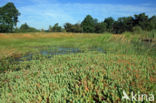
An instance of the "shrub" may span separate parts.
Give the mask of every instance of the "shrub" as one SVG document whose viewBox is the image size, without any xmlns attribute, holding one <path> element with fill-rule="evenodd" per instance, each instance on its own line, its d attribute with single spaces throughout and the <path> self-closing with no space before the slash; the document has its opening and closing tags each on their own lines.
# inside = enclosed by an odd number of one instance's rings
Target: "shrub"
<svg viewBox="0 0 156 103">
<path fill-rule="evenodd" d="M 143 30 L 142 29 L 140 26 L 137 26 L 133 27 L 133 32 L 136 34 L 141 34 Z"/>
</svg>

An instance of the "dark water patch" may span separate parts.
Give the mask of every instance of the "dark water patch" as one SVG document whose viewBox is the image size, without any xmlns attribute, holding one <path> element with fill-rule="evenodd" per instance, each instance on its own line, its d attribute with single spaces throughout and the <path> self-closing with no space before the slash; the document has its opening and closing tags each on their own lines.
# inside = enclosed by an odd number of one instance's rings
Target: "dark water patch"
<svg viewBox="0 0 156 103">
<path fill-rule="evenodd" d="M 46 50 L 42 50 L 41 49 L 40 54 L 45 56 L 48 55 L 61 55 L 65 54 L 78 53 L 82 53 L 83 51 L 77 48 L 57 48 L 55 49 Z"/>
<path fill-rule="evenodd" d="M 75 48 L 71 48 L 60 47 L 56 48 L 52 48 L 39 50 L 39 52 L 37 53 L 28 53 L 24 55 L 16 56 L 12 56 L 4 59 L 10 62 L 16 61 L 19 62 L 21 61 L 22 62 L 24 61 L 37 60 L 43 57 L 48 58 L 50 58 L 54 56 L 55 55 L 61 55 L 68 54 L 83 53 L 89 51 L 98 51 L 96 52 L 106 53 L 106 51 L 105 51 L 101 48 L 90 48 L 83 50 L 84 49 Z"/>
<path fill-rule="evenodd" d="M 56 48 L 49 48 L 40 50 L 38 53 L 28 53 L 24 55 L 19 55 L 8 57 L 4 59 L 0 60 L 0 72 L 2 72 L 10 70 L 18 71 L 22 69 L 22 68 L 29 69 L 30 67 L 29 63 L 28 65 L 25 65 L 25 67 L 20 67 L 20 64 L 23 63 L 24 63 L 24 61 L 38 60 L 42 60 L 51 58 L 56 55 L 72 54 L 78 53 L 82 53 L 90 51 L 95 51 L 99 52 L 106 53 L 102 48 L 91 48 L 83 50 L 84 49 L 75 48 L 71 48 L 60 47 Z"/>
<path fill-rule="evenodd" d="M 19 62 L 22 61 L 28 61 L 32 60 L 33 53 L 32 55 L 32 53 L 28 53 L 20 57 L 16 58 L 15 57 L 15 61 Z"/>
<path fill-rule="evenodd" d="M 96 48 L 91 48 L 87 50 L 90 51 L 95 51 L 103 53 L 107 53 L 106 52 L 103 48 L 95 47 Z"/>
</svg>

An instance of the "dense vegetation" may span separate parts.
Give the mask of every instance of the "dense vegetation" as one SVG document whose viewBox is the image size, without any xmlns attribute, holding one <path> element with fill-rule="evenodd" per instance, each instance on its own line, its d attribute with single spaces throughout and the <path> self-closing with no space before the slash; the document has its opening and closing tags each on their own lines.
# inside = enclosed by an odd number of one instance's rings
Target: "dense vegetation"
<svg viewBox="0 0 156 103">
<path fill-rule="evenodd" d="M 48 30 L 42 30 L 40 31 L 56 32 L 60 32 L 67 31 L 65 32 L 86 33 L 99 33 L 108 32 L 118 34 L 125 32 L 130 32 L 142 30 L 147 31 L 155 30 L 156 28 L 156 16 L 148 17 L 149 16 L 144 13 L 140 13 L 142 14 L 136 14 L 132 17 L 133 16 L 125 17 L 121 17 L 116 20 L 115 20 L 111 17 L 105 18 L 104 21 L 98 22 L 98 20 L 94 18 L 90 15 L 87 15 L 81 23 L 73 24 L 69 23 L 65 23 L 64 28 L 63 28 L 57 23 L 53 26 L 50 25 Z M 0 32 L 35 32 L 40 30 L 30 27 L 26 24 L 21 25 L 21 27 L 19 28 L 15 27 L 18 21 L 18 17 L 20 13 L 18 11 L 14 5 L 13 3 L 9 3 L 4 6 L 0 8 Z"/>
<path fill-rule="evenodd" d="M 41 102 L 45 103 L 54 102 L 71 102 L 75 103 L 80 102 L 80 103 L 89 102 L 126 102 L 121 99 L 123 95 L 122 93 L 124 89 L 129 95 L 132 91 L 136 93 L 138 92 L 141 94 L 156 94 L 155 82 L 156 64 L 156 56 L 155 52 L 156 50 L 156 46 L 154 42 L 150 43 L 146 42 L 142 42 L 140 39 L 143 35 L 134 35 L 128 34 L 118 35 L 104 34 L 106 35 L 82 34 L 77 34 L 77 35 L 69 33 L 68 34 L 60 33 L 48 33 L 44 34 L 40 33 L 34 33 L 30 34 L 11 34 L 7 35 L 5 34 L 1 35 L 0 42 L 0 52 L 1 56 L 0 63 L 0 102 L 3 103 L 15 102 L 19 103 L 24 102 Z M 49 58 L 50 55 L 41 55 L 40 52 L 44 50 L 51 52 L 52 48 L 58 48 L 56 47 L 73 48 L 78 48 L 84 52 L 75 54 L 55 55 Z M 104 53 L 97 51 L 90 51 L 91 48 L 100 48 L 105 51 Z M 31 60 L 27 60 L 23 55 L 28 53 L 32 54 Z M 21 62 L 16 59 L 20 57 L 23 57 Z M 146 98 L 142 101 L 146 102 Z"/>
<path fill-rule="evenodd" d="M 155 83 L 155 63 L 153 59 L 149 57 L 141 55 L 139 56 L 133 55 L 129 56 L 123 55 L 103 54 L 99 53 L 85 53 L 83 54 L 68 55 L 60 56 L 56 56 L 50 59 L 44 59 L 29 61 L 24 62 L 20 64 L 12 65 L 15 67 L 19 67 L 23 70 L 17 71 L 12 71 L 0 74 L 1 78 L 1 85 L 2 87 L 0 95 L 0 103 L 19 102 L 17 103 L 25 102 L 29 102 L 34 103 L 38 102 L 47 103 L 54 103 L 52 102 L 59 103 L 57 102 L 66 103 L 71 102 L 76 103 L 78 102 L 83 103 L 98 102 L 102 103 L 107 102 L 111 103 L 117 102 L 121 102 L 125 103 L 126 101 L 121 100 L 123 94 L 122 93 L 124 89 L 128 95 L 133 91 L 136 93 L 139 91 L 141 93 L 152 94 L 156 94 Z M 145 98 L 143 102 L 146 102 Z"/>
<path fill-rule="evenodd" d="M 65 24 L 65 29 L 69 31 L 66 32 L 74 32 L 78 29 L 79 32 L 92 33 L 99 33 L 108 32 L 118 34 L 120 34 L 124 32 L 131 32 L 139 30 L 143 30 L 148 31 L 155 30 L 156 28 L 156 16 L 152 16 L 150 19 L 145 13 L 140 13 L 142 14 L 134 15 L 134 17 L 131 16 L 127 17 L 121 17 L 117 20 L 116 21 L 111 17 L 106 18 L 104 21 L 100 22 L 98 22 L 98 20 L 93 18 L 89 15 L 87 15 L 80 25 L 81 25 L 80 27 L 76 27 L 76 24 L 74 25 L 68 23 L 68 25 L 71 25 L 68 29 L 66 25 Z M 74 31 L 70 28 L 77 28 Z"/>
<path fill-rule="evenodd" d="M 31 27 L 26 23 L 24 24 L 22 24 L 20 28 L 18 28 L 16 27 L 14 32 L 38 32 L 40 31 L 36 29 L 32 27 Z"/>
</svg>

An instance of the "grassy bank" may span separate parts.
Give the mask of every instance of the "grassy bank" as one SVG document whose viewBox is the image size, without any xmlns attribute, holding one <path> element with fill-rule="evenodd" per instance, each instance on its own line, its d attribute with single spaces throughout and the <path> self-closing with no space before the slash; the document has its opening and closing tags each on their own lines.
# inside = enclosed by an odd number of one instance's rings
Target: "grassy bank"
<svg viewBox="0 0 156 103">
<path fill-rule="evenodd" d="M 1 59 L 3 56 L 5 57 L 16 54 L 21 54 L 29 52 L 36 52 L 40 50 L 42 48 L 59 47 L 74 47 L 83 49 L 94 48 L 102 48 L 107 51 L 110 52 L 117 53 L 132 54 L 136 54 L 151 55 L 155 49 L 156 48 L 155 44 L 156 44 L 155 42 L 151 43 L 141 42 L 141 35 L 128 35 L 130 34 L 121 35 L 103 34 L 83 34 L 63 33 L 28 33 L 30 34 L 24 33 L 18 33 L 14 34 L 0 34 L 0 53 L 3 55 L 0 55 Z M 155 37 L 154 40 L 156 40 Z"/>
</svg>

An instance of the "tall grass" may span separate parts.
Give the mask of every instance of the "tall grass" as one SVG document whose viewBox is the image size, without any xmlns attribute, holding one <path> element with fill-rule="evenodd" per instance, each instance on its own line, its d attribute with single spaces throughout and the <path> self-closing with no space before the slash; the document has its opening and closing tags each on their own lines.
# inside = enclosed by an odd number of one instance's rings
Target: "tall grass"
<svg viewBox="0 0 156 103">
<path fill-rule="evenodd" d="M 137 35 L 131 35 L 130 33 L 126 33 L 123 35 L 102 34 L 77 34 L 69 33 L 71 34 L 63 33 L 42 33 L 44 34 L 38 33 L 27 34 L 23 33 L 24 34 L 10 34 L 4 35 L 6 34 L 1 35 L 0 40 L 0 53 L 1 51 L 4 55 L 2 56 L 7 56 L 8 54 L 8 52 L 4 53 L 3 51 L 10 51 L 14 50 L 14 52 L 9 52 L 13 54 L 16 53 L 36 52 L 38 51 L 43 47 L 48 48 L 53 46 L 66 47 L 73 47 L 85 49 L 90 48 L 95 48 L 99 47 L 109 52 L 118 53 L 135 54 L 139 54 L 141 50 L 143 52 L 140 54 L 150 54 L 151 50 L 156 47 L 150 45 L 156 45 L 153 43 L 145 45 L 142 42 L 141 44 L 140 38 L 143 36 Z M 150 51 L 148 52 L 150 53 L 146 53 L 145 51 Z"/>
</svg>

